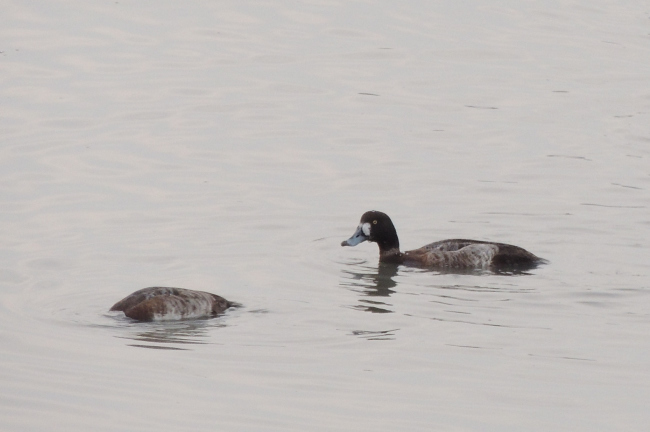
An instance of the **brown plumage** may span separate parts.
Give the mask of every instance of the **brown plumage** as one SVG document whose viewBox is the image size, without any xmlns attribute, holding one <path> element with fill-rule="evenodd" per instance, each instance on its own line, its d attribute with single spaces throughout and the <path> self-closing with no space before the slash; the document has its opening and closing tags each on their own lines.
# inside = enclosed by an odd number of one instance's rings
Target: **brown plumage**
<svg viewBox="0 0 650 432">
<path fill-rule="evenodd" d="M 205 292 L 180 288 L 158 287 L 140 289 L 121 300 L 111 307 L 110 311 L 123 311 L 126 316 L 141 321 L 170 320 L 211 317 L 221 313 L 234 304 L 217 295 Z"/>
<path fill-rule="evenodd" d="M 369 211 L 363 215 L 355 233 L 347 240 L 342 242 L 341 246 L 354 246 L 364 241 L 376 242 L 380 250 L 380 261 L 419 267 L 446 269 L 472 269 L 489 268 L 493 270 L 521 270 L 533 268 L 547 262 L 520 247 L 507 244 L 463 239 L 452 239 L 435 242 L 411 251 L 401 252 L 399 248 L 399 240 L 394 226 L 390 218 L 384 213 L 377 211 Z"/>
</svg>

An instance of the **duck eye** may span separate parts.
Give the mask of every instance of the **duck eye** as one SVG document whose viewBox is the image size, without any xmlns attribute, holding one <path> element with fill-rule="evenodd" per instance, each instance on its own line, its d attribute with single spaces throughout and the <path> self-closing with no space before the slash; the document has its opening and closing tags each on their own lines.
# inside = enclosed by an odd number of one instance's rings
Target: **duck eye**
<svg viewBox="0 0 650 432">
<path fill-rule="evenodd" d="M 377 224 L 377 220 L 373 220 L 373 224 L 377 225 L 375 224 Z"/>
</svg>

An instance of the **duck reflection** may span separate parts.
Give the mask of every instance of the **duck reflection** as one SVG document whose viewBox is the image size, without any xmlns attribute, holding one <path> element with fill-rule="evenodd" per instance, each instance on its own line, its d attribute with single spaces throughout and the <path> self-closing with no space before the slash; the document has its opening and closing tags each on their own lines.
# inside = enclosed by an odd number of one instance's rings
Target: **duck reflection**
<svg viewBox="0 0 650 432">
<path fill-rule="evenodd" d="M 342 270 L 347 277 L 341 284 L 343 286 L 354 291 L 358 292 L 367 297 L 387 297 L 396 292 L 392 289 L 398 284 L 392 279 L 397 275 L 398 266 L 391 263 L 380 263 L 376 266 L 370 267 L 360 267 L 356 264 L 349 264 L 355 270 Z M 391 309 L 392 305 L 378 298 L 376 299 L 363 298 L 358 301 L 362 304 L 353 306 L 354 309 L 360 310 L 373 313 L 393 313 Z"/>
<path fill-rule="evenodd" d="M 127 325 L 128 330 L 138 330 L 131 335 L 116 336 L 136 342 L 127 345 L 140 348 L 174 350 L 189 350 L 191 345 L 203 344 L 207 344 L 209 335 L 211 329 L 226 326 L 225 323 L 215 322 L 215 319 L 200 319 L 193 320 L 170 322 L 137 323 L 137 328 L 131 321 Z"/>
<path fill-rule="evenodd" d="M 399 265 L 381 262 L 374 266 L 367 266 L 366 263 L 353 262 L 345 264 L 349 269 L 343 269 L 344 279 L 340 285 L 361 294 L 358 305 L 350 306 L 355 309 L 373 313 L 393 313 L 393 305 L 387 302 L 387 298 L 396 292 L 397 282 L 393 279 L 397 276 Z M 431 286 L 446 292 L 450 290 L 459 291 L 482 292 L 527 292 L 530 290 L 511 284 L 506 286 L 502 284 L 495 286 L 482 284 L 476 285 L 452 285 L 445 284 Z M 441 269 L 436 270 L 419 270 L 438 275 L 461 275 L 484 276 L 490 275 L 503 276 L 523 276 L 532 274 L 526 271 L 512 270 L 503 270 L 495 271 L 484 269 Z M 439 294 L 446 298 L 449 294 Z"/>
</svg>

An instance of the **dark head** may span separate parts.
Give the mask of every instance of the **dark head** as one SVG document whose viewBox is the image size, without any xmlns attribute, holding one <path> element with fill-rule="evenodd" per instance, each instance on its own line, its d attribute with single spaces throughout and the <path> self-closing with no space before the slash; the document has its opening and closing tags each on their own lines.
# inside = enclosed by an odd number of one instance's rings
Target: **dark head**
<svg viewBox="0 0 650 432">
<path fill-rule="evenodd" d="M 347 240 L 341 243 L 342 246 L 355 246 L 360 243 L 365 241 L 376 242 L 382 255 L 387 253 L 394 254 L 399 254 L 399 242 L 396 230 L 390 218 L 384 213 L 377 211 L 368 211 L 362 215 L 360 222 L 354 234 Z"/>
</svg>

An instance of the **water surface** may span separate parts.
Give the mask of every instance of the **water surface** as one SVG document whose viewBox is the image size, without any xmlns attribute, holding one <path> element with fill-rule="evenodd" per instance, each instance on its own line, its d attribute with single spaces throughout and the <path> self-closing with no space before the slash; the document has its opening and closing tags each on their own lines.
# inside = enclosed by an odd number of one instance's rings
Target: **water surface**
<svg viewBox="0 0 650 432">
<path fill-rule="evenodd" d="M 399 2 L 155 2 L 13 2 L 4 5 L 0 26 L 0 329 L 0 429 L 13 431 L 160 430 L 292 431 L 317 430 L 583 431 L 647 429 L 650 394 L 650 299 L 648 287 L 650 180 L 650 9 L 644 2 Z M 473 238 L 517 244 L 551 262 L 523 275 L 459 274 L 380 266 L 375 244 L 341 248 L 366 210 L 382 210 L 392 217 L 405 250 L 445 238 Z M 211 291 L 244 305 L 213 320 L 138 324 L 107 309 L 134 290 L 155 284 Z"/>
</svg>

